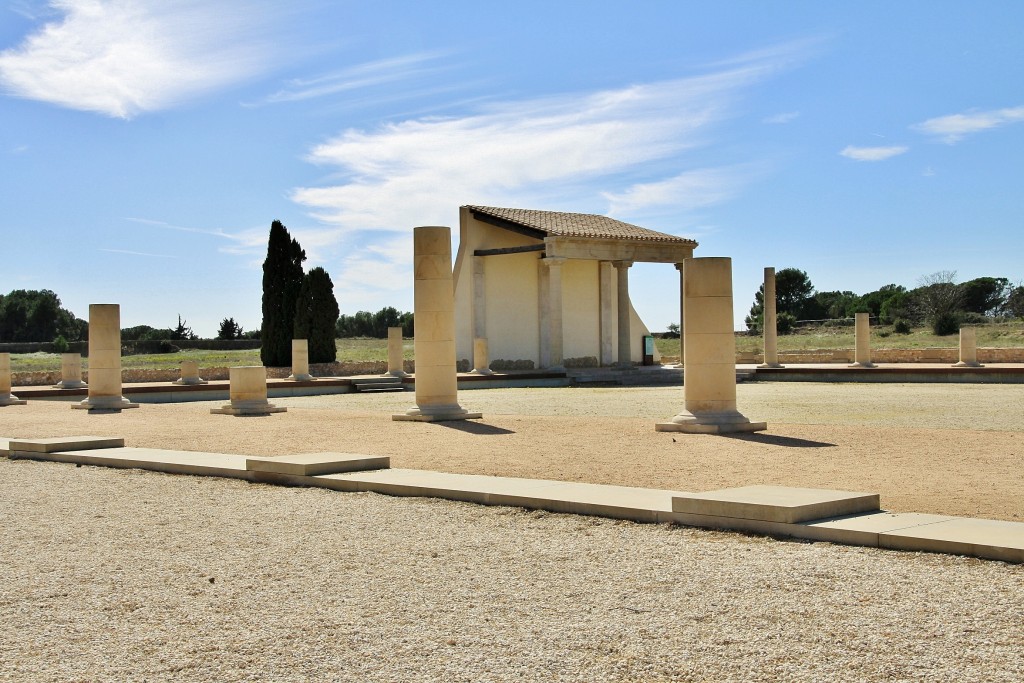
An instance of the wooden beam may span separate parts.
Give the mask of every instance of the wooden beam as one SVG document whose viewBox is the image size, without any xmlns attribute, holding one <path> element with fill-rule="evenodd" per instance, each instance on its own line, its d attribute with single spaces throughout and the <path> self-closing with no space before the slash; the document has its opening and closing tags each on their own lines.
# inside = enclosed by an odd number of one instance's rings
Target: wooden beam
<svg viewBox="0 0 1024 683">
<path fill-rule="evenodd" d="M 529 245 L 505 248 L 485 249 L 478 249 L 473 252 L 473 256 L 483 256 L 502 255 L 529 252 L 544 251 L 547 245 L 543 244 Z"/>
</svg>

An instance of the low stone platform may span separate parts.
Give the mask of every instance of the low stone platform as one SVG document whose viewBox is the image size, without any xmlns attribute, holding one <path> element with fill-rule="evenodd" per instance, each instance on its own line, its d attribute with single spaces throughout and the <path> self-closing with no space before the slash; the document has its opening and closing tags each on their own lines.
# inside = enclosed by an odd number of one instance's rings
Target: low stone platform
<svg viewBox="0 0 1024 683">
<path fill-rule="evenodd" d="M 1024 523 L 913 513 L 891 513 L 879 509 L 878 494 L 768 486 L 754 486 L 699 493 L 555 481 L 458 474 L 406 469 L 390 469 L 387 457 L 331 453 L 288 455 L 275 458 L 124 447 L 123 440 L 103 437 L 64 437 L 49 439 L 0 439 L 0 455 L 101 466 L 135 468 L 172 473 L 227 477 L 289 485 L 312 486 L 350 492 L 370 491 L 388 495 L 434 497 L 492 505 L 505 505 L 563 513 L 602 516 L 643 522 L 668 523 L 899 550 L 957 554 L 1024 564 Z"/>
</svg>

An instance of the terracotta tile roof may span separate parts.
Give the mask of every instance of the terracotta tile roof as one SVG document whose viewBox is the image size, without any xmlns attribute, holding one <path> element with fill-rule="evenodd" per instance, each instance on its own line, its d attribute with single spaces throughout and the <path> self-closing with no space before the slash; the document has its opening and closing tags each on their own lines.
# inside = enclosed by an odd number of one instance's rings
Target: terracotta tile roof
<svg viewBox="0 0 1024 683">
<path fill-rule="evenodd" d="M 478 206 L 468 205 L 467 208 L 476 214 L 481 214 L 509 222 L 541 232 L 548 236 L 580 237 L 622 239 L 645 241 L 698 244 L 693 240 L 651 230 L 604 216 L 589 214 Z"/>
</svg>

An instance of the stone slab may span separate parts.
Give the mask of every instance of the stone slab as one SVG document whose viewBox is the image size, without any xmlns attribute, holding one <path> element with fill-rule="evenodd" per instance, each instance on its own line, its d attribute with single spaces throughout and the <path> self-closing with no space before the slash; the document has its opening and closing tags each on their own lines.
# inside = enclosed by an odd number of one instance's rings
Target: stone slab
<svg viewBox="0 0 1024 683">
<path fill-rule="evenodd" d="M 699 493 L 681 494 L 673 498 L 672 511 L 678 513 L 743 519 L 791 524 L 813 520 L 879 511 L 879 494 L 774 486 L 748 486 Z"/>
<path fill-rule="evenodd" d="M 374 456 L 357 454 L 324 452 L 326 453 L 299 454 L 276 457 L 247 457 L 246 462 L 246 469 L 250 471 L 264 472 L 298 476 L 314 476 L 346 472 L 386 469 L 390 468 L 390 458 L 386 456 Z"/>
<path fill-rule="evenodd" d="M 949 516 L 919 513 L 896 513 L 884 511 L 873 513 L 854 515 L 807 522 L 802 525 L 806 531 L 803 537 L 848 544 L 877 547 L 879 543 L 879 534 L 916 528 L 947 521 L 956 518 Z"/>
<path fill-rule="evenodd" d="M 9 452 L 9 441 L 11 440 L 5 437 L 0 437 L 0 456 L 7 456 Z"/>
<path fill-rule="evenodd" d="M 952 518 L 938 523 L 879 533 L 879 546 L 883 548 L 965 555 L 1018 563 L 1024 562 L 1024 523 L 997 520 L 962 518 Z"/>
<path fill-rule="evenodd" d="M 124 438 L 118 437 L 78 436 L 58 437 L 35 439 L 10 439 L 7 448 L 11 451 L 41 453 L 51 453 L 57 451 L 118 448 L 124 446 Z"/>
<path fill-rule="evenodd" d="M 471 419 L 482 419 L 482 413 L 467 412 L 465 413 L 441 414 L 434 415 L 422 414 L 392 414 L 392 420 L 395 421 L 435 422 L 464 420 Z"/>
<path fill-rule="evenodd" d="M 87 450 L 74 450 L 47 452 L 18 452 L 11 448 L 11 455 L 86 465 L 141 469 L 168 473 L 239 478 L 250 478 L 245 466 L 246 456 L 212 453 L 128 447 Z"/>
</svg>

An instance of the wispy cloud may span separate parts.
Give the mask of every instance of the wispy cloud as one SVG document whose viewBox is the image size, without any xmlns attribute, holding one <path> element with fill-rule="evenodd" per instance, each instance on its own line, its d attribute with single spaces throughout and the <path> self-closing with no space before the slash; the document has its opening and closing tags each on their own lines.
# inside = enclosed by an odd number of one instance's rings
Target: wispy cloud
<svg viewBox="0 0 1024 683">
<path fill-rule="evenodd" d="M 44 24 L 16 47 L 0 52 L 0 87 L 15 96 L 126 119 L 142 113 L 167 108 L 188 99 L 248 78 L 267 67 L 267 32 L 280 14 L 270 2 L 180 0 L 172 3 L 161 0 L 52 0 L 51 5 L 61 18 Z"/>
<path fill-rule="evenodd" d="M 111 253 L 147 257 L 174 259 L 178 257 L 171 255 L 159 254 L 119 249 L 99 248 L 98 251 Z"/>
<path fill-rule="evenodd" d="M 882 161 L 903 154 L 908 151 L 909 147 L 900 145 L 888 146 L 860 147 L 848 146 L 839 152 L 840 155 L 858 161 L 864 161 L 871 162 Z"/>
<path fill-rule="evenodd" d="M 586 94 L 568 95 L 482 106 L 476 113 L 459 118 L 422 118 L 384 125 L 375 130 L 350 129 L 312 149 L 307 158 L 313 163 L 337 169 L 342 181 L 335 185 L 295 188 L 291 199 L 310 209 L 315 218 L 348 230 L 407 231 L 410 226 L 451 220 L 458 204 L 536 201 L 540 197 L 560 197 L 560 205 L 579 200 L 606 205 L 609 199 L 635 207 L 643 195 L 665 197 L 659 182 L 679 184 L 678 171 L 665 181 L 648 181 L 649 188 L 631 188 L 639 171 L 648 171 L 648 164 L 679 158 L 684 152 L 709 143 L 716 125 L 733 115 L 731 104 L 748 88 L 787 67 L 795 60 L 794 49 L 773 51 L 770 57 L 736 61 L 703 75 Z M 705 180 L 724 179 L 725 169 Z"/>
<path fill-rule="evenodd" d="M 762 120 L 763 123 L 767 124 L 780 125 L 789 123 L 796 119 L 800 116 L 800 112 L 793 111 L 791 112 L 784 112 L 773 115 Z"/>
<path fill-rule="evenodd" d="M 284 88 L 255 103 L 257 105 L 299 101 L 322 97 L 404 81 L 425 76 L 443 70 L 435 62 L 446 53 L 438 52 L 423 52 L 360 64 L 332 73 L 306 79 L 295 79 L 288 82 Z"/>
<path fill-rule="evenodd" d="M 669 207 L 685 211 L 718 204 L 734 197 L 753 172 L 752 166 L 703 169 L 684 172 L 674 177 L 654 182 L 633 184 L 621 193 L 607 192 L 602 194 L 609 202 L 609 215 L 626 215 L 657 207 Z"/>
<path fill-rule="evenodd" d="M 911 126 L 916 131 L 936 137 L 948 144 L 954 144 L 968 135 L 1013 123 L 1024 122 L 1024 106 L 985 111 L 978 111 L 972 110 L 966 113 L 947 115 L 929 119 Z"/>
</svg>

